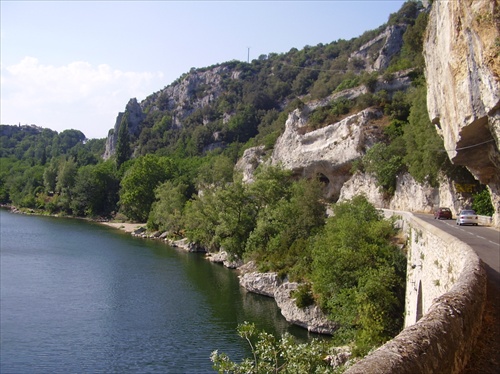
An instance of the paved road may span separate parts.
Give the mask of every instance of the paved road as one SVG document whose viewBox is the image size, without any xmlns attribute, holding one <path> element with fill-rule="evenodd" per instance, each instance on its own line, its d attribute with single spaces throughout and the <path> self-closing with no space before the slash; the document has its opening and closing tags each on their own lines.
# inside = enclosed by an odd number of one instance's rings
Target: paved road
<svg viewBox="0 0 500 374">
<path fill-rule="evenodd" d="M 455 220 L 435 220 L 431 214 L 414 214 L 419 218 L 458 238 L 472 247 L 485 264 L 488 275 L 500 288 L 500 231 L 490 227 L 482 226 L 457 226 Z"/>
<path fill-rule="evenodd" d="M 479 226 L 457 226 L 455 220 L 434 220 L 432 215 L 424 214 L 416 214 L 414 215 L 431 224 L 456 237 L 462 241 L 470 245 L 484 262 L 488 278 L 487 289 L 487 300 L 483 317 L 483 326 L 477 344 L 474 348 L 471 358 L 466 368 L 461 374 L 497 373 L 500 366 L 500 231 L 492 228 Z"/>
</svg>

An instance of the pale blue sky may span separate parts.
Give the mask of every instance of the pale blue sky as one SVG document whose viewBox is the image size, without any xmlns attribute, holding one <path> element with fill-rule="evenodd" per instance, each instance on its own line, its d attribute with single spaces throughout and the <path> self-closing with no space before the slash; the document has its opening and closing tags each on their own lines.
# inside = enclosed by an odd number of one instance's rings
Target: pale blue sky
<svg viewBox="0 0 500 374">
<path fill-rule="evenodd" d="M 168 85 L 192 67 L 200 68 L 231 60 L 246 61 L 249 47 L 251 60 L 262 54 L 287 52 L 292 48 L 300 49 L 307 45 L 325 44 L 340 39 L 350 39 L 386 23 L 390 14 L 399 10 L 404 2 L 396 0 L 332 1 L 17 1 L 1 0 L 1 124 L 33 124 L 59 131 L 72 128 L 80 130 L 89 138 L 104 138 L 113 126 L 118 112 L 123 110 L 130 97 L 136 97 L 139 101 Z"/>
</svg>

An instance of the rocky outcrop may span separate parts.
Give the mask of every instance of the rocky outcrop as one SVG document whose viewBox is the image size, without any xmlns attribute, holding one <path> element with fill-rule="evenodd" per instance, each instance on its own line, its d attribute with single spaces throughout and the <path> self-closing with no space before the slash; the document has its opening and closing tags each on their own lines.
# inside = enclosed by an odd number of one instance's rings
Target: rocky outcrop
<svg viewBox="0 0 500 374">
<path fill-rule="evenodd" d="M 270 297 L 274 297 L 276 291 L 281 284 L 281 281 L 276 273 L 261 273 L 256 271 L 243 274 L 239 277 L 240 285 L 248 291 Z"/>
<path fill-rule="evenodd" d="M 431 213 L 439 206 L 449 207 L 452 211 L 454 216 L 465 206 L 470 206 L 471 202 L 470 195 L 463 195 L 457 192 L 455 185 L 450 179 L 444 176 L 441 177 L 439 187 L 432 187 L 426 184 L 421 184 L 417 182 L 407 173 L 399 175 L 397 179 L 396 189 L 394 195 L 388 198 L 376 187 L 376 181 L 374 177 L 370 175 L 361 173 L 357 173 L 344 184 L 341 190 L 339 201 L 343 201 L 351 199 L 356 195 L 363 194 L 375 207 L 397 210 Z"/>
<path fill-rule="evenodd" d="M 125 109 L 125 112 L 120 112 L 117 117 L 114 127 L 109 133 L 106 141 L 106 145 L 105 152 L 103 156 L 105 160 L 109 159 L 115 152 L 117 142 L 118 138 L 118 134 L 123 117 L 128 112 L 128 126 L 130 135 L 138 136 L 140 132 L 141 127 L 140 126 L 145 117 L 141 107 L 135 97 L 128 102 Z"/>
<path fill-rule="evenodd" d="M 308 118 L 312 111 L 342 98 L 354 100 L 359 96 L 367 93 L 368 89 L 364 85 L 335 93 L 323 99 L 310 101 L 305 104 L 302 110 L 297 109 L 290 113 L 285 125 L 285 132 L 278 138 L 270 158 L 263 146 L 247 149 L 236 165 L 236 170 L 243 174 L 244 182 L 252 182 L 255 169 L 261 164 L 267 162 L 273 165 L 280 165 L 286 169 L 292 170 L 296 176 L 307 178 L 319 177 L 325 184 L 325 197 L 335 200 L 339 197 L 341 187 L 351 176 L 352 162 L 363 155 L 365 150 L 380 140 L 382 130 L 375 123 L 383 114 L 381 110 L 373 108 L 369 108 L 336 122 L 314 131 L 308 131 Z M 384 90 L 390 93 L 406 89 L 411 85 L 410 70 L 395 73 L 392 77 L 380 77 L 375 84 L 375 91 Z"/>
<path fill-rule="evenodd" d="M 235 171 L 242 174 L 242 178 L 243 182 L 248 183 L 253 182 L 254 174 L 255 169 L 266 160 L 264 160 L 266 153 L 264 146 L 259 146 L 257 147 L 253 147 L 245 150 L 243 155 L 238 161 L 235 166 Z"/>
<path fill-rule="evenodd" d="M 251 292 L 275 298 L 276 303 L 285 319 L 289 322 L 307 329 L 308 331 L 318 333 L 331 335 L 337 329 L 337 325 L 328 319 L 318 306 L 313 305 L 303 308 L 298 308 L 292 293 L 298 288 L 298 283 L 285 281 L 281 281 L 276 273 L 262 273 L 254 271 L 240 275 L 240 285 Z"/>
<path fill-rule="evenodd" d="M 165 237 L 164 241 L 170 246 L 175 248 L 179 248 L 189 252 L 199 252 L 204 253 L 206 252 L 205 248 L 195 244 L 196 243 L 191 242 L 186 238 L 181 239 L 177 240 L 171 240 Z"/>
<path fill-rule="evenodd" d="M 332 334 L 338 328 L 337 324 L 329 320 L 316 304 L 302 308 L 297 307 L 293 293 L 298 287 L 298 283 L 292 282 L 284 282 L 275 291 L 274 296 L 277 304 L 281 311 L 281 313 L 288 322 L 306 328 L 308 331 L 323 334 Z"/>
<path fill-rule="evenodd" d="M 174 122 L 174 126 L 182 127 L 182 122 L 184 118 L 195 110 L 200 109 L 217 99 L 224 90 L 221 84 L 222 76 L 230 71 L 230 68 L 226 66 L 217 66 L 213 68 L 205 70 L 193 70 L 179 81 L 175 84 L 168 86 L 152 97 L 145 100 L 143 105 L 146 107 L 153 104 L 155 108 L 162 110 L 168 110 L 175 112 Z"/>
<path fill-rule="evenodd" d="M 429 115 L 444 140 L 445 147 L 450 159 L 453 163 L 466 166 L 480 182 L 489 186 L 496 212 L 494 219 L 497 225 L 500 221 L 500 198 L 498 192 L 500 188 L 500 154 L 498 150 L 500 143 L 500 59 L 498 55 L 498 41 L 500 37 L 499 1 L 483 0 L 464 0 L 462 1 L 436 1 L 432 5 L 424 47 L 427 83 L 428 87 L 427 100 Z"/>
<path fill-rule="evenodd" d="M 224 266 L 228 268 L 235 269 L 243 265 L 243 261 L 239 259 L 235 258 L 231 259 L 229 255 L 226 251 L 222 250 L 221 251 L 214 253 L 207 253 L 207 258 L 210 262 L 223 264 Z"/>
<path fill-rule="evenodd" d="M 325 182 L 325 196 L 336 200 L 340 194 L 340 190 L 345 181 L 349 179 L 352 161 L 362 156 L 365 149 L 375 143 L 379 132 L 377 126 L 373 125 L 373 121 L 381 117 L 382 111 L 375 109 L 367 109 L 315 131 L 305 132 L 307 125 L 307 114 L 298 109 L 291 113 L 286 123 L 285 131 L 277 140 L 271 159 L 271 164 L 280 165 L 286 169 L 292 170 L 298 176 L 305 178 L 311 178 L 319 176 L 321 180 Z"/>
<path fill-rule="evenodd" d="M 357 59 L 363 61 L 365 66 L 365 70 L 369 72 L 383 70 L 387 68 L 392 58 L 398 53 L 399 53 L 403 44 L 403 35 L 407 28 L 407 24 L 402 24 L 400 25 L 393 25 L 386 28 L 383 33 L 382 33 L 359 48 L 359 50 L 351 54 L 350 59 Z"/>
<path fill-rule="evenodd" d="M 221 83 L 224 76 L 233 72 L 229 66 L 218 66 L 205 70 L 193 70 L 179 79 L 178 81 L 149 96 L 139 104 L 135 98 L 130 100 L 125 111 L 129 113 L 129 130 L 131 135 L 139 136 L 142 129 L 142 122 L 145 118 L 148 111 L 169 111 L 172 116 L 172 126 L 175 128 L 182 128 L 185 118 L 194 112 L 195 110 L 203 108 L 215 100 L 224 92 L 224 88 Z M 115 151 L 119 127 L 123 116 L 124 112 L 118 114 L 114 128 L 109 132 L 106 144 L 106 150 L 103 158 L 108 159 L 113 155 Z M 207 151 L 215 149 L 222 146 L 221 140 L 214 133 L 214 143 L 206 147 Z M 199 125 L 205 125 L 210 121 L 206 118 L 203 118 L 203 122 Z M 232 74 L 231 79 L 238 79 L 238 74 Z M 230 118 L 229 114 L 225 113 L 225 118 Z"/>
<path fill-rule="evenodd" d="M 370 203 L 379 208 L 388 208 L 389 204 L 384 195 L 376 185 L 376 178 L 368 174 L 360 173 L 356 173 L 342 186 L 339 198 L 339 202 L 349 200 L 358 195 L 364 195 Z"/>
</svg>

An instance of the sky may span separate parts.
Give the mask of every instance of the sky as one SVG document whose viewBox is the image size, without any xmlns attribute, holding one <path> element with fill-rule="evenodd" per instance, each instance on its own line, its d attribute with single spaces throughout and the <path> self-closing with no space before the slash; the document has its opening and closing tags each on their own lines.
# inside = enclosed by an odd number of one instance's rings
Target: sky
<svg viewBox="0 0 500 374">
<path fill-rule="evenodd" d="M 337 40 L 356 37 L 387 22 L 390 14 L 398 11 L 405 2 L 400 0 L 248 1 L 70 1 L 38 1 L 0 0 L 0 22 L 1 32 L 0 51 L 1 73 L 0 112 L 1 124 L 18 125 L 35 125 L 60 132 L 70 128 L 80 130 L 89 138 L 104 138 L 113 127 L 118 113 L 123 111 L 130 98 L 135 98 L 139 101 L 169 85 L 192 68 L 201 68 L 233 60 L 244 61 L 256 59 L 263 54 L 287 52 L 291 49 L 330 43 Z"/>
</svg>

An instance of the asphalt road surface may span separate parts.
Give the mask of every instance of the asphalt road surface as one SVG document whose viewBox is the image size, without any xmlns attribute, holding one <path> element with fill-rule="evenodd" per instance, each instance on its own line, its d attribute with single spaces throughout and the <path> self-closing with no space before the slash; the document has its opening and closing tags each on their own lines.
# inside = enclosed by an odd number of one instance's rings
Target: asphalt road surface
<svg viewBox="0 0 500 374">
<path fill-rule="evenodd" d="M 463 242 L 467 243 L 472 248 L 473 248 L 485 264 L 489 279 L 491 277 L 500 288 L 500 231 L 491 227 L 481 226 L 462 226 L 456 225 L 455 219 L 451 220 L 435 220 L 431 214 L 415 214 L 415 216 L 425 221 L 454 236 Z"/>
<path fill-rule="evenodd" d="M 500 230 L 483 226 L 457 226 L 455 220 L 434 220 L 433 215 L 425 214 L 414 214 L 419 218 L 454 236 L 467 244 L 474 249 L 484 263 L 488 279 L 487 288 L 487 300 L 483 317 L 483 323 L 481 332 L 477 343 L 472 352 L 471 357 L 467 366 L 461 374 L 498 373 L 500 365 Z"/>
</svg>

